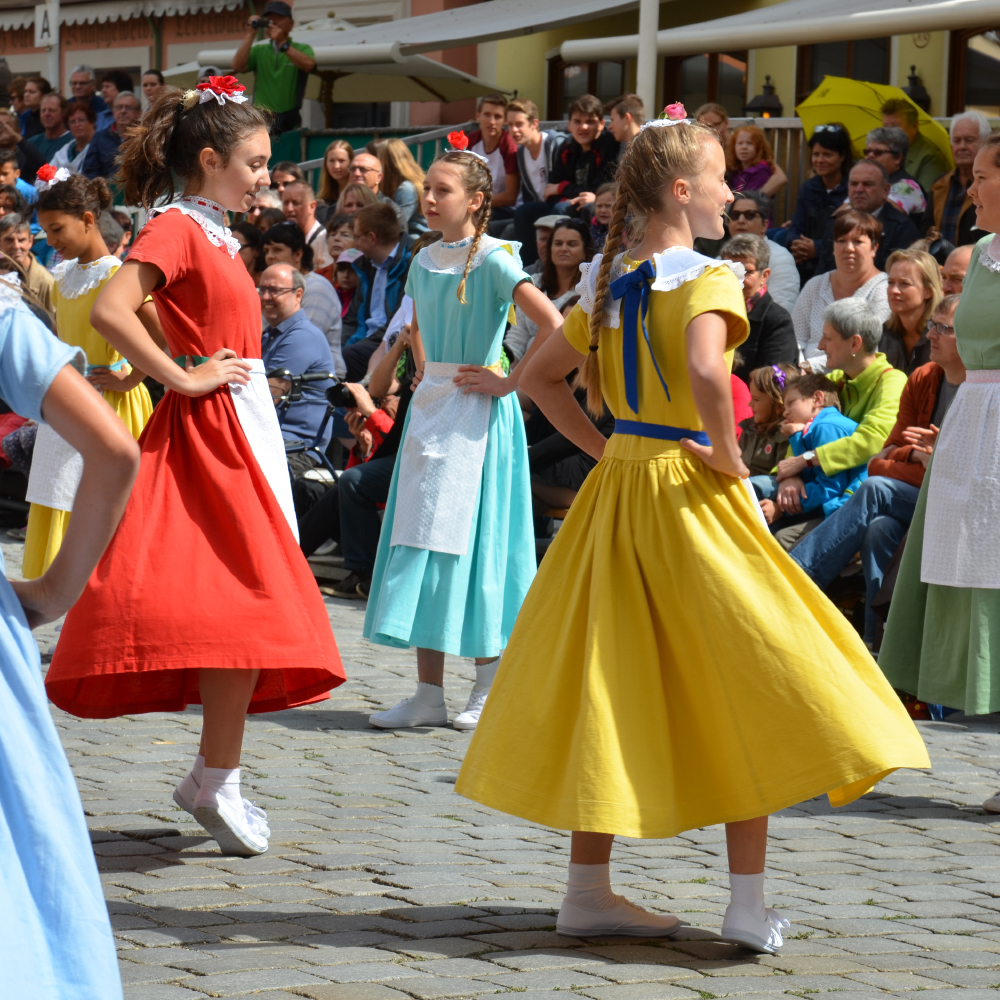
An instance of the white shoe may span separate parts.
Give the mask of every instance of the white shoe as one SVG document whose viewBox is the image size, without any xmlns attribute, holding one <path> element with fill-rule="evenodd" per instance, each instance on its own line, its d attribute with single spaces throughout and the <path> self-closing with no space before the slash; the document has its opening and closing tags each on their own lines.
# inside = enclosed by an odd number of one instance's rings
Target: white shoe
<svg viewBox="0 0 1000 1000">
<path fill-rule="evenodd" d="M 200 786 L 194 777 L 193 773 L 189 772 L 176 788 L 173 792 L 173 801 L 181 808 L 193 816 L 194 812 L 194 802 L 200 790 Z"/>
<path fill-rule="evenodd" d="M 559 934 L 576 937 L 587 937 L 621 935 L 639 937 L 662 937 L 671 936 L 679 930 L 681 923 L 676 915 L 655 914 L 619 895 L 612 894 L 617 903 L 609 909 L 597 910 L 581 906 L 564 899 L 557 920 L 556 929 Z"/>
<path fill-rule="evenodd" d="M 783 946 L 783 934 L 790 929 L 790 923 L 776 910 L 769 908 L 765 910 L 766 918 L 762 921 L 742 905 L 730 903 L 725 915 L 721 931 L 722 940 L 737 944 L 759 953 L 774 954 Z"/>
<path fill-rule="evenodd" d="M 369 724 L 375 727 L 385 729 L 408 728 L 431 725 L 447 725 L 447 710 L 444 704 L 439 707 L 429 707 L 415 697 L 402 700 L 390 709 L 372 714 L 369 718 Z"/>
<path fill-rule="evenodd" d="M 238 809 L 228 798 L 200 793 L 193 810 L 194 817 L 216 841 L 222 854 L 248 857 L 260 855 L 267 851 L 270 832 L 265 811 L 257 807 L 244 797 Z"/>
<path fill-rule="evenodd" d="M 454 719 L 453 724 L 454 728 L 460 730 L 474 730 L 477 726 L 490 689 L 474 686 L 465 710 Z"/>
<path fill-rule="evenodd" d="M 1000 792 L 985 801 L 982 807 L 987 813 L 996 814 L 1000 814 Z"/>
</svg>

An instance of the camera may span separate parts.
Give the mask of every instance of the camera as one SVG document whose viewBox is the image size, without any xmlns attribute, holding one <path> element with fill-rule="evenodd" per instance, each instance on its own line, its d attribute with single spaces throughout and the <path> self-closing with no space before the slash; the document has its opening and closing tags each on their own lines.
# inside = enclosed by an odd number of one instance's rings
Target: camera
<svg viewBox="0 0 1000 1000">
<path fill-rule="evenodd" d="M 269 24 L 269 22 L 267 18 L 255 16 L 249 20 L 249 25 L 257 30 L 267 28 Z"/>
<path fill-rule="evenodd" d="M 339 383 L 326 390 L 326 395 L 330 404 L 336 407 L 352 409 L 357 407 L 357 403 L 353 394 L 346 384 Z"/>
</svg>

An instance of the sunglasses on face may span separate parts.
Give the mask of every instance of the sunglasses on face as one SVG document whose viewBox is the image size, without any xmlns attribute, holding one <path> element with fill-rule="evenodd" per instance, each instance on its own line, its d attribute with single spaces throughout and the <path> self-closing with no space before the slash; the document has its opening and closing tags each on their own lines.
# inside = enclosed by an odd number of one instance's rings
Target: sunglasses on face
<svg viewBox="0 0 1000 1000">
<path fill-rule="evenodd" d="M 750 221 L 761 218 L 761 213 L 755 209 L 749 210 L 731 210 L 727 213 L 730 220 L 735 221 L 743 219 Z"/>
</svg>

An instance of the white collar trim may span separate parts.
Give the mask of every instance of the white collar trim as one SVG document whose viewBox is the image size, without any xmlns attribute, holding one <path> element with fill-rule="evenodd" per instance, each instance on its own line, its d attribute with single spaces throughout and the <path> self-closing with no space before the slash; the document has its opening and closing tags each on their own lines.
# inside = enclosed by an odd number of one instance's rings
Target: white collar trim
<svg viewBox="0 0 1000 1000">
<path fill-rule="evenodd" d="M 53 269 L 53 275 L 58 285 L 60 294 L 67 299 L 76 299 L 98 287 L 121 266 L 121 262 L 117 257 L 105 255 L 88 264 L 79 264 L 77 259 L 63 261 Z"/>
<path fill-rule="evenodd" d="M 210 199 L 185 194 L 173 202 L 163 206 L 154 207 L 149 213 L 150 218 L 170 210 L 177 210 L 191 218 L 202 230 L 213 245 L 225 248 L 231 258 L 235 259 L 242 247 L 240 243 L 223 223 L 225 209 Z"/>
<path fill-rule="evenodd" d="M 432 273 L 453 274 L 462 275 L 474 237 L 469 237 L 455 243 L 445 243 L 440 240 L 422 249 L 416 257 L 421 266 Z M 469 266 L 470 272 L 480 266 L 489 254 L 501 247 L 507 248 L 520 266 L 521 243 L 494 238 L 485 234 L 481 238 L 476 253 Z"/>
<path fill-rule="evenodd" d="M 1000 243 L 995 233 L 990 240 L 984 245 L 980 251 L 979 258 L 979 263 L 994 273 L 1000 273 Z"/>
</svg>

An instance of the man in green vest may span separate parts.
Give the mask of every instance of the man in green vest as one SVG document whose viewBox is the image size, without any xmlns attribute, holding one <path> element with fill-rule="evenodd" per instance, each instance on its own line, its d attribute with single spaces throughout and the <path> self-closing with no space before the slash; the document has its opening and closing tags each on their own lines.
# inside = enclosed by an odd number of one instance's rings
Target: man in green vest
<svg viewBox="0 0 1000 1000">
<path fill-rule="evenodd" d="M 254 105 L 274 112 L 271 134 L 276 136 L 299 127 L 301 123 L 300 111 L 308 75 L 317 68 L 312 48 L 308 45 L 290 42 L 290 33 L 294 25 L 291 7 L 283 0 L 270 0 L 264 11 L 266 40 L 254 45 L 254 39 L 263 19 L 251 17 L 246 22 L 247 34 L 233 59 L 232 70 L 237 73 L 249 71 L 255 72 Z"/>
</svg>

